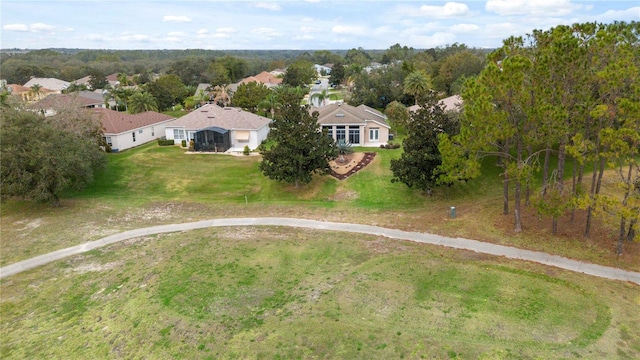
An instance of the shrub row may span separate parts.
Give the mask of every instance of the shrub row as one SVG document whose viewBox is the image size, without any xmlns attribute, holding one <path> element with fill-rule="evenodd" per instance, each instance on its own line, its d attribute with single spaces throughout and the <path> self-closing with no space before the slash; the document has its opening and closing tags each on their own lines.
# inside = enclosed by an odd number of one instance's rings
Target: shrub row
<svg viewBox="0 0 640 360">
<path fill-rule="evenodd" d="M 401 145 L 400 144 L 386 143 L 388 144 L 384 144 L 380 145 L 381 148 L 388 149 L 397 149 L 401 147 Z"/>
<path fill-rule="evenodd" d="M 169 146 L 174 145 L 174 140 L 172 139 L 166 140 L 168 139 L 158 139 L 158 142 L 159 146 Z"/>
</svg>

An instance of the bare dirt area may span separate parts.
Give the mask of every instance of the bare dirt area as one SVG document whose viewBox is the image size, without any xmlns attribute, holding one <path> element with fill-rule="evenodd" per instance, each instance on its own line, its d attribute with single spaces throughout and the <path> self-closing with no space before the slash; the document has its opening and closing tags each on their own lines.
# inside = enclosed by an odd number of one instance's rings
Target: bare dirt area
<svg viewBox="0 0 640 360">
<path fill-rule="evenodd" d="M 375 157 L 377 153 L 369 152 L 356 152 L 354 153 L 342 155 L 330 162 L 331 170 L 331 175 L 340 180 L 343 180 L 354 174 L 368 165 Z"/>
</svg>

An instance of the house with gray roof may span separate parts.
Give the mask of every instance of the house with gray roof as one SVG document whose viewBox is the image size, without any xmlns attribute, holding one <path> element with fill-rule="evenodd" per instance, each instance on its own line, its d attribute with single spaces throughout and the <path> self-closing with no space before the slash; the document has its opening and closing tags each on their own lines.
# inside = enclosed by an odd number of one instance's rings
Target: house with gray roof
<svg viewBox="0 0 640 360">
<path fill-rule="evenodd" d="M 111 148 L 113 152 L 122 151 L 131 148 L 156 140 L 165 135 L 165 126 L 176 118 L 171 116 L 152 111 L 134 114 L 103 108 L 92 109 L 94 115 L 98 117 L 103 127 L 104 140 Z"/>
<path fill-rule="evenodd" d="M 30 88 L 35 85 L 40 85 L 43 89 L 47 89 L 57 93 L 60 93 L 68 87 L 70 83 L 66 81 L 54 78 L 40 78 L 34 77 L 29 80 L 24 86 Z"/>
<path fill-rule="evenodd" d="M 165 135 L 167 139 L 173 139 L 176 144 L 180 144 L 182 140 L 194 140 L 197 151 L 234 152 L 242 151 L 246 145 L 252 150 L 257 148 L 268 136 L 271 119 L 242 110 L 241 108 L 221 107 L 215 104 L 207 104 L 175 120 L 165 127 Z"/>
<path fill-rule="evenodd" d="M 346 140 L 353 145 L 371 147 L 376 147 L 386 144 L 389 137 L 390 126 L 387 122 L 387 117 L 379 111 L 365 105 L 361 105 L 357 107 L 352 106 L 345 103 L 334 103 L 319 108 L 315 107 L 310 109 L 311 112 L 318 112 L 318 122 L 336 142 L 340 140 Z"/>
</svg>

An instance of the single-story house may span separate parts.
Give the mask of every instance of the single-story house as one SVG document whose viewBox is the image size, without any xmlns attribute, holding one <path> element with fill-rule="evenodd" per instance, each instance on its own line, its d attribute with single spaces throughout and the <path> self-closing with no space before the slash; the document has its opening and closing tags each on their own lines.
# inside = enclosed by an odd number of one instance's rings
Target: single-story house
<svg viewBox="0 0 640 360">
<path fill-rule="evenodd" d="M 177 145 L 183 140 L 194 140 L 197 150 L 222 152 L 229 151 L 242 151 L 246 145 L 252 150 L 257 148 L 268 136 L 271 119 L 242 110 L 241 108 L 221 107 L 215 104 L 207 104 L 177 119 L 176 119 L 165 127 L 165 134 L 167 139 L 173 139 Z"/>
<path fill-rule="evenodd" d="M 439 102 L 445 112 L 452 111 L 458 112 L 462 109 L 463 100 L 461 96 L 457 95 L 454 95 L 449 97 L 441 99 Z M 413 105 L 408 108 L 409 112 L 413 112 L 417 111 L 420 107 L 420 105 Z"/>
<path fill-rule="evenodd" d="M 91 110 L 99 117 L 103 128 L 105 142 L 111 147 L 114 152 L 121 151 L 141 145 L 157 139 L 165 135 L 165 126 L 176 118 L 170 116 L 152 111 L 134 114 L 126 113 L 104 108 L 95 108 Z"/>
<path fill-rule="evenodd" d="M 390 126 L 387 122 L 387 117 L 379 111 L 365 105 L 354 107 L 345 103 L 334 103 L 318 108 L 311 108 L 311 113 L 318 111 L 318 122 L 323 128 L 327 130 L 329 135 L 336 141 L 343 139 L 354 145 L 360 146 L 375 147 L 386 144 L 389 137 Z"/>
<path fill-rule="evenodd" d="M 237 83 L 230 85 L 230 90 L 233 92 L 237 91 L 237 88 L 242 84 L 247 84 L 251 82 L 256 82 L 264 85 L 269 88 L 272 88 L 281 84 L 282 84 L 283 78 L 275 76 L 271 73 L 266 71 L 262 71 L 262 72 L 253 76 L 246 77 Z"/>
<path fill-rule="evenodd" d="M 56 114 L 55 109 L 63 107 L 94 108 L 104 107 L 104 102 L 98 97 L 89 98 L 79 93 L 74 93 L 70 94 L 51 94 L 43 99 L 29 105 L 28 106 L 29 109 L 40 112 L 46 116 L 52 116 Z"/>
<path fill-rule="evenodd" d="M 34 77 L 29 80 L 24 86 L 30 88 L 35 85 L 39 85 L 44 89 L 52 90 L 51 91 L 56 93 L 60 93 L 68 87 L 70 83 L 63 80 L 58 79 L 54 78 L 40 78 Z"/>
<path fill-rule="evenodd" d="M 330 75 L 332 70 L 332 68 L 326 65 L 314 64 L 315 69 L 318 75 L 321 76 L 326 75 Z"/>
</svg>

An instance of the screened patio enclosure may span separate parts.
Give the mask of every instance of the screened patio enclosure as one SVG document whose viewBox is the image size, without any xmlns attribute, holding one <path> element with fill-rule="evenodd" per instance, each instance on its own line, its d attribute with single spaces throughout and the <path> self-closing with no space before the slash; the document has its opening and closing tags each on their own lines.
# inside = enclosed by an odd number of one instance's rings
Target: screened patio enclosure
<svg viewBox="0 0 640 360">
<path fill-rule="evenodd" d="M 194 147 L 195 151 L 225 152 L 231 147 L 230 136 L 230 131 L 219 127 L 210 127 L 197 131 L 194 135 Z"/>
</svg>

